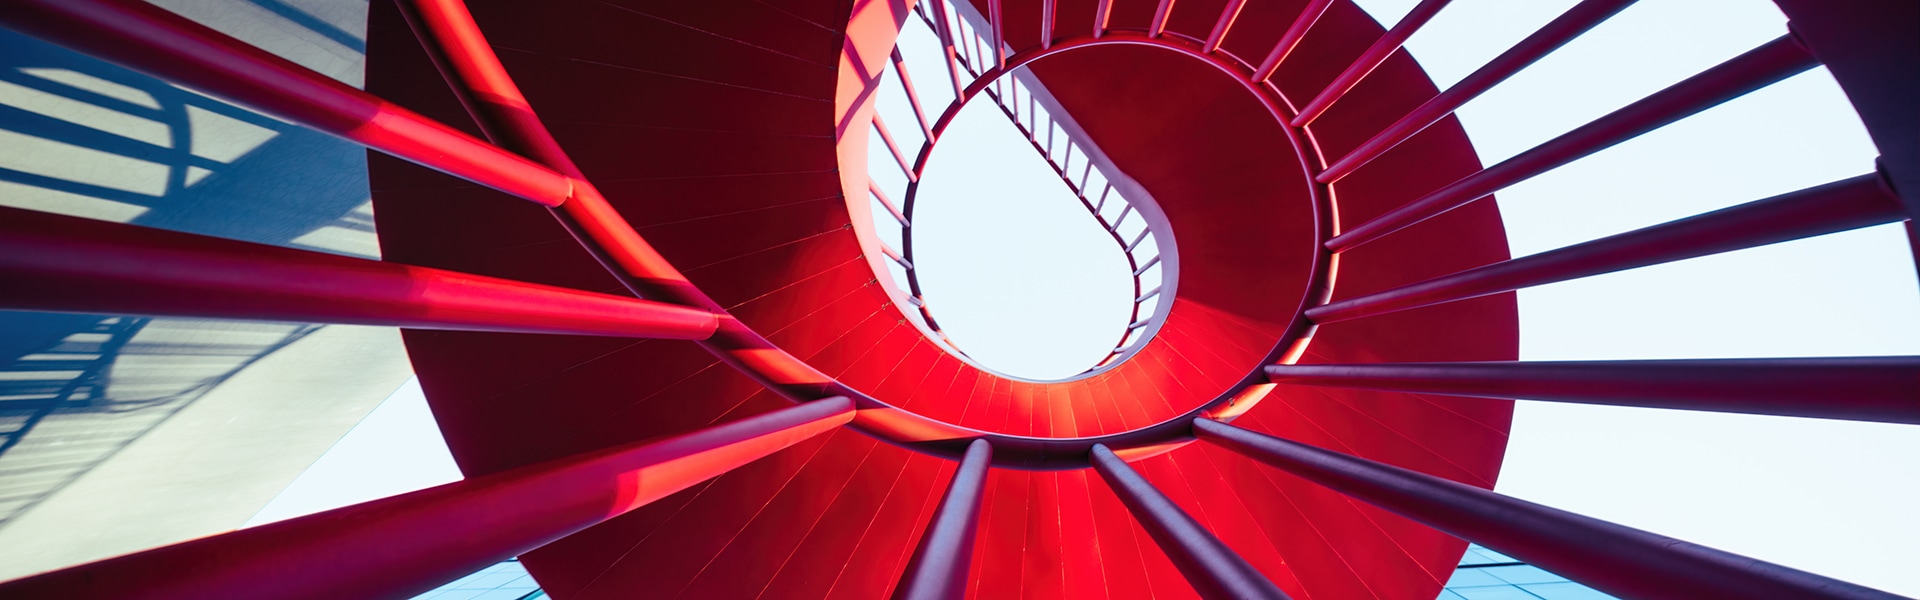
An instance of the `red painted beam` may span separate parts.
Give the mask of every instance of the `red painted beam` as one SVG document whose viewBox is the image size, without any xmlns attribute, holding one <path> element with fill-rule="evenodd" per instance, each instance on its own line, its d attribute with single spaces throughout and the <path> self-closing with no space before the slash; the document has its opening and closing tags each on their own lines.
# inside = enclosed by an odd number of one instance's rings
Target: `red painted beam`
<svg viewBox="0 0 1920 600">
<path fill-rule="evenodd" d="M 572 195 L 573 183 L 568 177 L 505 150 L 155 6 L 132 0 L 12 0 L 0 3 L 0 26 L 15 30 L 387 153 L 524 199 L 550 206 L 562 205 Z"/>
<path fill-rule="evenodd" d="M 704 339 L 715 333 L 719 317 L 701 309 L 482 276 L 16 209 L 0 207 L 0 294 L 0 309 L 376 325 L 431 329 L 686 339 Z"/>
<path fill-rule="evenodd" d="M 1451 0 L 1423 0 L 1357 58 L 1304 107 L 1291 123 L 1295 127 L 1303 127 L 1317 118 L 1382 63 L 1421 27 L 1440 11 Z"/>
<path fill-rule="evenodd" d="M 1500 163 L 1459 180 L 1336 236 L 1325 243 L 1328 249 L 1339 252 L 1367 243 L 1494 193 L 1499 190 L 1807 70 L 1819 63 L 1789 36 L 1784 36 L 1653 94 Z"/>
<path fill-rule="evenodd" d="M 1353 150 L 1316 176 L 1320 183 L 1332 183 L 1356 170 L 1455 111 L 1463 105 L 1632 4 L 1636 0 L 1584 0 L 1457 83 L 1431 99 Z"/>
<path fill-rule="evenodd" d="M 1284 60 L 1297 46 L 1306 34 L 1332 4 L 1332 0 L 1311 0 L 1277 41 L 1272 49 L 1251 77 L 1251 81 L 1256 83 L 1265 81 L 1270 78 Z"/>
<path fill-rule="evenodd" d="M 1199 439 L 1230 449 L 1279 469 L 1600 590 L 1623 598 L 1688 600 L 1701 598 L 1898 600 L 1892 594 L 1547 507 L 1442 478 L 1269 436 L 1208 419 L 1195 419 L 1194 432 Z"/>
<path fill-rule="evenodd" d="M 1093 467 L 1202 597 L 1209 599 L 1283 599 L 1288 598 L 1274 584 L 1153 486 L 1104 445 L 1096 444 L 1091 449 L 1090 461 Z"/>
<path fill-rule="evenodd" d="M 1899 423 L 1920 424 L 1920 356 L 1873 357 L 1531 362 L 1463 362 L 1295 365 L 1272 365 L 1265 368 L 1269 380 L 1276 383 L 1491 398 L 1512 398 L 1549 401 Z"/>
<path fill-rule="evenodd" d="M 1305 314 L 1319 324 L 1362 318 L 1624 270 L 1906 220 L 1906 212 L 1879 174 L 1869 174 L 1546 252 L 1500 262 L 1396 288 L 1309 309 Z"/>
<path fill-rule="evenodd" d="M 970 443 L 932 520 L 922 537 L 892 597 L 897 600 L 965 599 L 971 559 L 987 472 L 991 463 L 992 447 L 985 439 L 977 439 Z"/>
<path fill-rule="evenodd" d="M 855 413 L 851 400 L 837 396 L 662 440 L 640 443 L 534 465 L 280 522 L 218 535 L 0 584 L 0 597 L 12 599 L 137 598 L 154 599 L 257 598 L 332 600 L 340 598 L 407 598 L 617 516 L 849 422 Z"/>
</svg>

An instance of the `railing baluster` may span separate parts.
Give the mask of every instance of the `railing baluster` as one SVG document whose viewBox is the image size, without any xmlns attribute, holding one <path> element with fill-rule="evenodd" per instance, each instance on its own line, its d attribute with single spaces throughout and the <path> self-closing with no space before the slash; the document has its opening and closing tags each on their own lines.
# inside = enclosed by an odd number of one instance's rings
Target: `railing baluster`
<svg viewBox="0 0 1920 600">
<path fill-rule="evenodd" d="M 912 271 L 914 268 L 913 264 L 898 251 L 892 248 L 883 242 L 879 244 L 882 253 L 908 271 Z"/>
<path fill-rule="evenodd" d="M 1273 48 L 1254 73 L 1251 80 L 1255 82 L 1265 81 L 1271 77 L 1278 67 L 1299 43 L 1332 3 L 1332 0 L 1310 0 L 1301 13 L 1276 42 Z"/>
<path fill-rule="evenodd" d="M 890 198 L 878 184 L 873 179 L 869 178 L 869 189 L 871 193 L 903 228 L 909 228 L 912 226 L 910 221 L 898 207 L 892 202 Z"/>
<path fill-rule="evenodd" d="M 1093 38 L 1098 39 L 1106 34 L 1110 19 L 1113 0 L 1097 0 L 1092 35 Z"/>
<path fill-rule="evenodd" d="M 1139 277 L 1151 268 L 1161 262 L 1162 255 L 1156 255 L 1138 268 L 1133 273 L 1133 277 Z"/>
<path fill-rule="evenodd" d="M 1223 10 L 1202 48 L 1202 52 L 1210 54 L 1217 51 L 1245 4 L 1247 0 L 1229 0 Z"/>
<path fill-rule="evenodd" d="M 896 600 L 926 600 L 963 599 L 966 595 L 966 586 L 986 477 L 990 466 L 992 451 L 991 445 L 985 439 L 977 439 L 970 443 L 946 491 L 904 572 L 902 579 L 891 597 Z"/>
<path fill-rule="evenodd" d="M 1422 26 L 1441 10 L 1451 0 L 1423 0 L 1356 59 L 1304 107 L 1291 123 L 1295 127 L 1305 126 L 1314 120 L 1382 63 Z"/>
<path fill-rule="evenodd" d="M 705 339 L 713 334 L 720 318 L 708 310 L 476 275 L 10 208 L 0 209 L 0 305 L 0 309 L 395 326 L 426 329 L 683 339 Z"/>
<path fill-rule="evenodd" d="M 906 67 L 903 56 L 896 45 L 892 53 L 892 59 L 896 74 L 901 81 L 906 96 L 917 120 L 923 131 L 924 138 L 930 142 L 934 139 L 931 123 L 924 110 Z"/>
<path fill-rule="evenodd" d="M 592 526 L 850 422 L 856 413 L 851 400 L 836 396 L 661 440 L 638 443 L 528 466 L 262 526 L 235 531 L 0 584 L 0 598 L 138 598 L 161 599 L 242 598 L 328 599 L 339 598 L 407 598 Z"/>
<path fill-rule="evenodd" d="M 1003 23 L 1004 19 L 1003 4 L 1002 0 L 988 0 L 990 11 L 990 26 L 992 50 L 995 63 L 995 68 L 1004 69 L 1006 65 L 1005 40 Z"/>
<path fill-rule="evenodd" d="M 1405 286 L 1312 308 L 1304 313 L 1314 322 L 1324 324 L 1473 298 L 1540 285 L 1905 220 L 1903 207 L 1877 174 L 1869 174 L 1542 253 L 1499 262 Z"/>
<path fill-rule="evenodd" d="M 1524 501 L 1455 481 L 1266 435 L 1212 420 L 1195 419 L 1193 429 L 1196 437 L 1302 478 L 1616 596 L 1653 599 L 1721 598 L 1898 600 L 1899 596 Z"/>
<path fill-rule="evenodd" d="M 910 182 L 918 180 L 918 175 L 914 170 L 912 164 L 906 157 L 893 138 L 880 115 L 876 112 L 872 118 L 872 124 L 887 148 L 895 158 L 898 165 Z"/>
<path fill-rule="evenodd" d="M 1315 177 L 1320 183 L 1332 183 L 1347 175 L 1455 111 L 1463 105 L 1632 4 L 1636 0 L 1584 0 L 1486 64 L 1357 147 Z"/>
<path fill-rule="evenodd" d="M 531 201 L 550 206 L 560 206 L 573 195 L 573 182 L 561 173 L 170 12 L 143 2 L 114 2 L 102 0 L 11 0 L 0 3 L 0 25 L 86 54 L 239 104 L 343 139 Z"/>
<path fill-rule="evenodd" d="M 1210 599 L 1286 599 L 1286 595 L 1256 569 L 1154 487 L 1103 444 L 1094 444 L 1090 454 L 1091 465 L 1201 596 Z"/>
<path fill-rule="evenodd" d="M 1135 248 L 1139 246 L 1148 236 L 1151 232 L 1151 228 L 1143 228 L 1141 232 L 1125 247 L 1125 251 L 1129 253 L 1133 252 Z"/>
<path fill-rule="evenodd" d="M 1101 194 L 1093 212 L 1097 216 L 1103 207 L 1109 195 L 1114 190 L 1110 183 L 1104 186 Z"/>
<path fill-rule="evenodd" d="M 960 74 L 957 55 L 958 51 L 954 42 L 954 31 L 948 18 L 948 11 L 945 5 L 946 0 L 933 0 L 936 27 L 935 31 L 941 42 L 956 99 L 963 97 L 965 84 Z"/>
<path fill-rule="evenodd" d="M 1040 45 L 1043 50 L 1051 48 L 1054 37 L 1056 4 L 1058 0 L 1041 0 L 1042 10 L 1040 40 Z"/>
<path fill-rule="evenodd" d="M 1461 179 L 1328 240 L 1326 247 L 1337 252 L 1347 250 L 1459 207 L 1504 188 L 1809 69 L 1818 63 L 1788 36 L 1783 36 L 1502 162 Z"/>
<path fill-rule="evenodd" d="M 1155 13 L 1149 25 L 1147 36 L 1150 38 L 1158 38 L 1164 31 L 1167 23 L 1170 17 L 1170 13 L 1175 0 L 1159 0 Z"/>
<path fill-rule="evenodd" d="M 1531 400 L 1900 423 L 1920 423 L 1920 356 L 1882 357 L 1529 362 L 1494 361 L 1489 362 L 1277 365 L 1265 367 L 1271 383 L 1324 386 L 1445 395 Z"/>
</svg>

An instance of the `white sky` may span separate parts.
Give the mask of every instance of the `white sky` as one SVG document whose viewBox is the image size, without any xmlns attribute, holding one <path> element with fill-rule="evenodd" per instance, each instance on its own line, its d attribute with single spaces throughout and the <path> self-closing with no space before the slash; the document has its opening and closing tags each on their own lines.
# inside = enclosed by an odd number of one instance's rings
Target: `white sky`
<svg viewBox="0 0 1920 600">
<path fill-rule="evenodd" d="M 1910 426 L 1521 402 L 1499 491 L 1526 499 L 1902 594 L 1920 593 L 1920 430 Z M 1920 354 L 1920 288 L 1902 230 L 1886 226 L 1521 291 L 1523 360 Z M 1105 354 L 1125 323 L 1125 259 L 1064 192 L 1028 193 L 1061 184 L 991 107 L 969 109 L 932 163 L 918 240 L 929 300 L 948 332 L 977 359 L 1002 370 L 1042 377 L 1074 373 Z M 1515 256 L 1529 254 L 1867 172 L 1876 153 L 1831 77 L 1819 68 L 1498 194 Z M 1768 0 L 1644 0 L 1459 112 L 1484 162 L 1491 164 L 1784 33 L 1784 19 Z M 257 524 L 458 479 L 429 415 L 417 383 L 408 383 L 253 520 Z M 1570 0 L 1457 0 L 1408 43 L 1413 54 L 1444 88 L 1573 4 Z M 942 71 L 909 53 L 910 68 L 929 107 L 944 105 Z M 882 112 L 895 136 L 914 149 L 921 139 L 903 101 L 882 97 Z M 1396 21 L 1416 0 L 1360 0 L 1382 22 Z M 1034 197 L 1056 199 L 1061 207 L 1028 201 Z"/>
</svg>

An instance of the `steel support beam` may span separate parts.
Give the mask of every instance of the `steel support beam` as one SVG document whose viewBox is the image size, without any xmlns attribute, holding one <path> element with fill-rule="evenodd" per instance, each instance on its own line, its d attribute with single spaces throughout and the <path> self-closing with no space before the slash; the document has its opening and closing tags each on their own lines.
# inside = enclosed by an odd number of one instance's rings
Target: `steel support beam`
<svg viewBox="0 0 1920 600">
<path fill-rule="evenodd" d="M 1505 188 L 1807 70 L 1819 63 L 1789 36 L 1784 36 L 1711 68 L 1493 166 L 1474 173 L 1329 239 L 1325 247 L 1337 253 L 1364 244 L 1487 196 Z"/>
<path fill-rule="evenodd" d="M 1498 262 L 1457 273 L 1309 309 L 1304 313 L 1318 324 L 1368 317 L 1409 309 L 1485 296 L 1530 287 L 1905 220 L 1907 216 L 1899 201 L 1878 174 L 1869 174 L 1517 259 Z"/>
<path fill-rule="evenodd" d="M 1877 357 L 1535 362 L 1464 362 L 1296 365 L 1271 365 L 1264 369 L 1272 383 L 1491 398 L 1512 398 L 1563 402 L 1899 423 L 1920 424 L 1920 356 Z"/>
<path fill-rule="evenodd" d="M 1332 4 L 1332 0 L 1310 0 L 1286 31 L 1282 34 L 1266 57 L 1252 75 L 1251 80 L 1256 83 L 1263 82 L 1270 78 L 1287 56 L 1294 50 L 1305 35 Z"/>
<path fill-rule="evenodd" d="M 1603 591 L 1623 598 L 1688 600 L 1697 598 L 1898 600 L 1892 594 L 1547 507 L 1442 478 L 1269 436 L 1208 419 L 1194 420 L 1195 436 L 1292 474 Z"/>
<path fill-rule="evenodd" d="M 573 183 L 568 177 L 546 167 L 158 7 L 132 0 L 10 0 L 0 3 L 1 26 L 230 101 L 433 169 L 548 206 L 562 205 L 573 193 Z"/>
<path fill-rule="evenodd" d="M 897 600 L 960 600 L 966 597 L 967 580 L 986 477 L 991 463 L 992 447 L 985 439 L 977 439 L 970 443 L 932 520 L 923 534 L 898 586 L 891 597 Z"/>
<path fill-rule="evenodd" d="M 1434 97 L 1354 149 L 1315 177 L 1320 183 L 1331 183 L 1349 174 L 1452 113 L 1463 105 L 1632 4 L 1636 0 L 1584 0 L 1460 81 Z"/>
<path fill-rule="evenodd" d="M 1089 459 L 1093 467 L 1202 597 L 1209 599 L 1283 599 L 1288 598 L 1274 584 L 1153 486 L 1103 444 L 1094 444 Z"/>
<path fill-rule="evenodd" d="M 429 329 L 687 339 L 704 339 L 714 334 L 720 317 L 703 309 L 455 272 L 10 208 L 0 209 L 0 309 L 396 326 Z"/>
<path fill-rule="evenodd" d="M 275 523 L 214 536 L 0 584 L 0 597 L 12 599 L 126 598 L 161 599 L 252 598 L 332 600 L 342 598 L 407 598 L 602 522 L 847 423 L 856 412 L 850 399 L 833 397 L 654 442 L 644 442 L 525 467 Z"/>
<path fill-rule="evenodd" d="M 1300 111 L 1290 123 L 1295 127 L 1303 127 L 1316 119 L 1396 51 L 1421 27 L 1440 11 L 1451 0 L 1423 0 L 1415 6 L 1397 23 L 1380 37 L 1307 104 Z"/>
</svg>

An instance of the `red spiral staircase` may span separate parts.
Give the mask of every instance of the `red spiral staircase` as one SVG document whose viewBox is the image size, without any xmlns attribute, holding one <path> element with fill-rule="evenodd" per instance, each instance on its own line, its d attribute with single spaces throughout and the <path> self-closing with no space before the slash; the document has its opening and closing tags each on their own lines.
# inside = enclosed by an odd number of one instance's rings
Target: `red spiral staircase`
<svg viewBox="0 0 1920 600">
<path fill-rule="evenodd" d="M 1426 0 L 1385 31 L 1350 2 L 1279 0 L 980 0 L 966 8 L 986 17 L 982 72 L 939 119 L 923 112 L 930 148 L 958 108 L 1007 73 L 1026 68 L 1110 161 L 1157 201 L 1156 225 L 1176 235 L 1179 287 L 1155 336 L 1121 362 L 1063 382 L 999 377 L 951 353 L 911 323 L 883 284 L 863 210 L 874 94 L 912 4 L 886 1 L 373 3 L 367 93 L 352 89 L 152 6 L 115 0 L 26 0 L 0 5 L 1 24 L 368 146 L 384 263 L 0 208 L 0 269 L 10 281 L 3 308 L 397 325 L 465 481 L 1 584 L 0 597 L 406 597 L 515 555 L 555 598 L 1102 597 L 1434 598 L 1469 539 L 1615 595 L 1639 598 L 1890 598 L 1889 594 L 1493 494 L 1515 398 L 1920 424 L 1920 357 L 1518 363 L 1514 289 L 1873 225 L 1920 215 L 1920 33 L 1913 3 L 1779 1 L 1794 26 L 1779 39 L 1497 165 L 1482 169 L 1451 111 L 1631 3 L 1587 0 L 1447 91 L 1438 90 L 1399 45 L 1447 2 Z M 1847 92 L 1883 155 L 1868 175 L 1519 259 L 1509 259 L 1493 192 L 1824 62 Z"/>
</svg>

